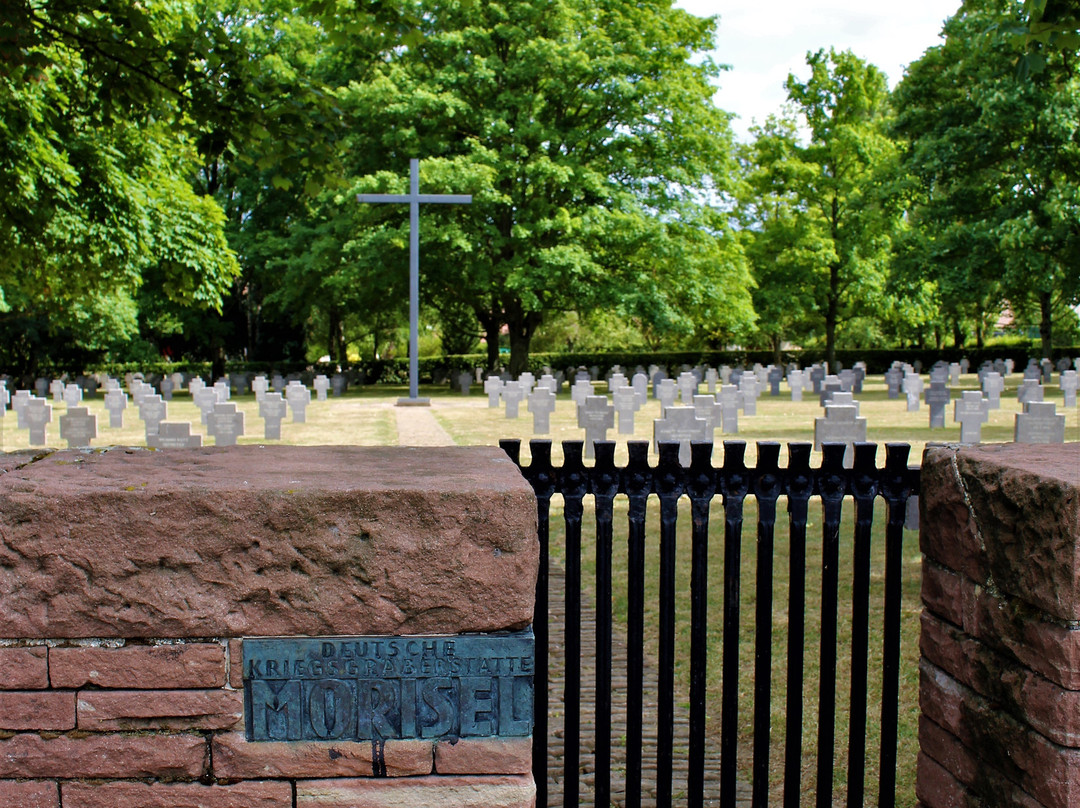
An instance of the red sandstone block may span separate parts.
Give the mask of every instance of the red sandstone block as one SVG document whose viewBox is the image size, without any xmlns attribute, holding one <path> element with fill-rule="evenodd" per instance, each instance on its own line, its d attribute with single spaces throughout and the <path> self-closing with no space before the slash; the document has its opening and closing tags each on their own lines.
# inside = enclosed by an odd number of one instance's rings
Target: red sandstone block
<svg viewBox="0 0 1080 808">
<path fill-rule="evenodd" d="M 204 773 L 206 761 L 206 741 L 200 736 L 183 735 L 124 736 L 116 735 L 63 736 L 47 739 L 35 734 L 18 734 L 0 741 L 0 777 L 15 778 L 177 778 L 196 779 Z"/>
<path fill-rule="evenodd" d="M 49 662 L 52 687 L 78 688 L 88 685 L 110 688 L 139 689 L 168 689 L 221 687 L 225 684 L 224 647 L 214 643 L 196 643 L 153 646 L 131 646 L 116 648 L 81 647 L 51 649 Z"/>
<path fill-rule="evenodd" d="M 969 506 L 963 486 L 954 461 L 955 449 L 950 447 L 929 447 L 925 450 L 921 472 L 920 505 L 920 548 L 925 555 L 942 565 L 964 575 L 978 583 L 985 583 L 987 576 L 985 553 L 979 537 L 978 527 Z"/>
<path fill-rule="evenodd" d="M 204 785 L 196 783 L 175 784 L 119 782 L 92 784 L 74 782 L 62 784 L 63 808 L 292 808 L 292 788 L 288 782 L 246 782 L 233 785 Z"/>
<path fill-rule="evenodd" d="M 456 776 L 412 778 L 393 780 L 303 780 L 296 782 L 297 808 L 434 808 L 438 806 L 452 806 L 456 808 L 535 808 L 535 785 L 531 775 L 521 776 L 465 777 Z"/>
<path fill-rule="evenodd" d="M 978 766 L 972 752 L 966 748 L 960 740 L 940 727 L 925 716 L 920 716 L 919 727 L 919 741 L 920 751 L 931 758 L 960 782 L 969 785 L 975 780 Z"/>
<path fill-rule="evenodd" d="M 75 729 L 75 693 L 58 691 L 31 691 L 27 692 L 7 691 L 0 693 L 0 729 L 11 730 L 27 730 L 60 731 Z"/>
<path fill-rule="evenodd" d="M 1012 656 L 1025 666 L 1039 673 L 1059 685 L 1071 690 L 1080 690 L 1080 629 L 1066 627 L 1047 619 L 1015 599 L 996 598 L 980 588 L 976 594 L 972 607 L 966 614 L 964 628 L 966 632 Z"/>
<path fill-rule="evenodd" d="M 322 741 L 312 742 L 268 742 L 248 743 L 242 733 L 224 733 L 213 738 L 213 776 L 223 779 L 322 777 L 367 777 L 382 776 L 395 777 L 429 775 L 433 769 L 433 745 L 431 741 L 413 740 L 387 740 L 381 749 L 371 742 Z"/>
<path fill-rule="evenodd" d="M 1069 747 L 1080 747 L 1080 691 L 1065 689 L 946 623 L 924 611 L 920 641 L 923 656 L 951 676 L 997 704 L 1021 722 L 1030 726 L 1056 743 Z"/>
<path fill-rule="evenodd" d="M 25 781 L 0 781 L 0 805 L 21 808 L 56 808 L 60 805 L 57 782 Z"/>
<path fill-rule="evenodd" d="M 917 762 L 916 794 L 922 804 L 928 808 L 966 808 L 974 802 L 969 800 L 967 792 L 963 785 L 935 761 L 924 753 L 920 752 Z"/>
<path fill-rule="evenodd" d="M 922 601 L 928 610 L 957 626 L 964 626 L 965 608 L 970 608 L 974 594 L 974 584 L 969 579 L 925 557 L 922 566 Z"/>
<path fill-rule="evenodd" d="M 963 742 L 974 754 L 980 771 L 993 771 L 1021 788 L 1047 808 L 1074 808 L 1080 804 L 1080 750 L 1059 746 L 1013 718 L 924 659 L 921 663 L 920 702 L 923 714 Z"/>
<path fill-rule="evenodd" d="M 170 690 L 139 691 L 85 690 L 80 692 L 77 700 L 79 729 L 92 731 L 125 730 L 221 730 L 235 728 L 243 719 L 243 693 L 235 690 Z"/>
<path fill-rule="evenodd" d="M 229 659 L 229 685 L 234 688 L 239 689 L 243 688 L 243 663 L 242 640 L 238 639 L 232 639 L 228 641 Z"/>
<path fill-rule="evenodd" d="M 19 690 L 42 689 L 49 687 L 47 657 L 47 649 L 44 645 L 32 647 L 12 647 L 0 648 L 0 690 Z"/>
<path fill-rule="evenodd" d="M 440 775 L 451 774 L 529 774 L 532 770 L 532 738 L 476 738 L 452 741 L 444 740 L 437 743 L 435 750 L 435 772 Z"/>
</svg>

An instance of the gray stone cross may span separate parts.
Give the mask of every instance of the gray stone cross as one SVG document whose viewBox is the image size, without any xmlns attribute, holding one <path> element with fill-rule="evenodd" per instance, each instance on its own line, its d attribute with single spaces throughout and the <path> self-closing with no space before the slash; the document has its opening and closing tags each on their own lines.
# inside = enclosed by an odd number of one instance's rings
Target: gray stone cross
<svg viewBox="0 0 1080 808">
<path fill-rule="evenodd" d="M 992 371 L 985 374 L 982 385 L 988 401 L 988 407 L 991 409 L 1000 409 L 1000 396 L 1004 388 L 1004 380 L 1001 374 Z"/>
<path fill-rule="evenodd" d="M 637 393 L 633 387 L 624 385 L 615 388 L 612 395 L 615 410 L 618 415 L 618 434 L 634 434 L 634 414 L 641 406 Z"/>
<path fill-rule="evenodd" d="M 300 381 L 290 381 L 285 390 L 285 397 L 293 416 L 292 423 L 306 423 L 306 409 L 311 400 L 310 390 Z"/>
<path fill-rule="evenodd" d="M 954 421 L 961 424 L 960 443 L 977 444 L 981 442 L 981 425 L 988 421 L 989 403 L 978 391 L 963 391 L 961 398 L 956 400 L 954 404 Z"/>
<path fill-rule="evenodd" d="M 654 448 L 658 453 L 658 446 L 660 442 L 676 441 L 680 442 L 679 459 L 681 466 L 688 467 L 691 461 L 691 441 L 707 441 L 711 439 L 707 422 L 697 416 L 695 408 L 690 406 L 672 406 L 667 409 L 663 418 L 654 420 Z"/>
<path fill-rule="evenodd" d="M 1014 438 L 1016 443 L 1043 444 L 1064 443 L 1065 415 L 1056 413 L 1056 404 L 1052 402 L 1033 401 L 1027 405 L 1025 412 L 1016 414 L 1014 433 Z"/>
<path fill-rule="evenodd" d="M 929 408 L 929 428 L 945 428 L 945 410 L 951 398 L 951 393 L 945 381 L 932 381 L 929 387 L 924 394 L 925 401 Z"/>
<path fill-rule="evenodd" d="M 426 194 L 419 194 L 419 159 L 410 159 L 410 192 L 406 194 L 359 194 L 357 198 L 360 203 L 408 203 L 410 212 L 410 247 L 409 270 L 410 290 L 409 303 L 410 319 L 409 368 L 410 390 L 408 403 L 418 404 L 429 403 L 418 398 L 418 327 L 419 305 L 419 205 L 428 203 L 445 204 L 472 204 L 472 195 Z"/>
<path fill-rule="evenodd" d="M 1060 382 L 1060 387 L 1063 393 L 1064 399 L 1064 406 L 1068 408 L 1076 407 L 1077 398 L 1078 378 L 1080 375 L 1076 370 L 1066 370 L 1061 373 Z"/>
<path fill-rule="evenodd" d="M 330 386 L 330 380 L 323 374 L 318 374 L 313 381 L 313 386 L 316 391 L 318 401 L 326 401 L 328 397 L 328 393 Z"/>
<path fill-rule="evenodd" d="M 594 442 L 606 440 L 606 431 L 615 427 L 615 410 L 609 403 L 606 396 L 587 396 L 583 405 L 578 408 L 578 427 L 585 429 L 585 456 L 588 460 L 594 457 Z"/>
<path fill-rule="evenodd" d="M 69 407 L 66 414 L 59 418 L 60 439 L 66 440 L 69 448 L 88 447 L 93 439 L 97 438 L 97 420 L 95 415 L 90 414 L 87 407 Z"/>
<path fill-rule="evenodd" d="M 26 425 L 29 430 L 29 442 L 31 446 L 42 446 L 46 444 L 46 425 L 51 422 L 52 408 L 44 398 L 29 397 L 23 409 Z"/>
<path fill-rule="evenodd" d="M 202 436 L 197 434 L 193 435 L 190 432 L 191 424 L 187 422 L 161 422 L 157 435 L 147 436 L 147 446 L 155 449 L 200 448 L 202 444 Z"/>
<path fill-rule="evenodd" d="M 502 392 L 502 398 L 506 406 L 505 414 L 507 419 L 515 419 L 519 417 L 519 404 L 526 399 L 526 393 L 524 387 L 521 382 L 506 382 L 503 387 Z"/>
<path fill-rule="evenodd" d="M 159 424 L 167 418 L 167 405 L 158 394 L 144 396 L 139 407 L 139 416 L 144 422 L 147 437 L 158 434 Z"/>
<path fill-rule="evenodd" d="M 281 422 L 286 417 L 288 408 L 285 400 L 280 393 L 270 393 L 266 392 L 259 404 L 259 416 L 264 419 L 264 440 L 281 440 Z"/>
<path fill-rule="evenodd" d="M 528 395 L 527 410 L 533 414 L 533 434 L 548 434 L 550 430 L 550 415 L 554 411 L 556 403 L 556 395 L 545 386 L 538 386 Z"/>
<path fill-rule="evenodd" d="M 231 446 L 236 445 L 238 437 L 244 435 L 244 413 L 238 410 L 235 403 L 217 403 L 207 418 L 207 431 L 214 438 L 216 446 Z"/>
</svg>

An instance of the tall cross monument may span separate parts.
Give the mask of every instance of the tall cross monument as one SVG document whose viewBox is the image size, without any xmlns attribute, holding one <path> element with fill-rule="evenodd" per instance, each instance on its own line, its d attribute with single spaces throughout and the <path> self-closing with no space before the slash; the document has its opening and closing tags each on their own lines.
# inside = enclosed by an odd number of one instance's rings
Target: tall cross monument
<svg viewBox="0 0 1080 808">
<path fill-rule="evenodd" d="M 419 204 L 424 203 L 449 204 L 471 204 L 472 195 L 419 194 L 419 159 L 410 159 L 410 192 L 406 194 L 359 194 L 357 198 L 360 203 L 408 203 L 410 207 L 410 299 L 409 382 L 410 386 L 409 397 L 398 399 L 397 406 L 425 406 L 430 404 L 429 399 L 418 397 L 418 323 L 419 301 Z"/>
</svg>

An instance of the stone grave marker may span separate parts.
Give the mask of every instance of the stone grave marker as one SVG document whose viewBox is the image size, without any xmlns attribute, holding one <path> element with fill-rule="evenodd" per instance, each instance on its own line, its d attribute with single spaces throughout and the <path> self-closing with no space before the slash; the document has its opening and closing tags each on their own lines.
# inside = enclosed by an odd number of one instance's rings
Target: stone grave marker
<svg viewBox="0 0 1080 808">
<path fill-rule="evenodd" d="M 0 417 L 4 417 L 10 401 L 10 395 L 7 389 L 6 381 L 0 379 Z"/>
<path fill-rule="evenodd" d="M 241 372 L 230 374 L 229 380 L 232 387 L 240 396 L 245 394 L 250 390 L 249 379 L 250 374 Z"/>
<path fill-rule="evenodd" d="M 1062 372 L 1060 379 L 1060 385 L 1064 398 L 1064 407 L 1069 408 L 1076 407 L 1077 398 L 1078 378 L 1080 375 L 1076 370 L 1066 370 Z"/>
<path fill-rule="evenodd" d="M 1027 405 L 1025 412 L 1017 413 L 1014 428 L 1014 438 L 1016 443 L 1043 444 L 1064 443 L 1065 423 L 1065 415 L 1056 413 L 1056 406 L 1054 402 L 1033 401 Z"/>
<path fill-rule="evenodd" d="M 639 402 L 639 406 L 644 406 L 647 401 L 648 395 L 648 378 L 644 372 L 636 372 L 632 378 L 631 383 Z"/>
<path fill-rule="evenodd" d="M 742 408 L 744 415 L 751 416 L 756 415 L 756 402 L 761 389 L 761 386 L 756 376 L 752 374 L 745 374 L 740 381 L 739 388 L 742 398 Z"/>
<path fill-rule="evenodd" d="M 221 379 L 214 383 L 213 388 L 217 396 L 217 402 L 222 403 L 229 401 L 231 396 L 231 389 L 228 381 Z"/>
<path fill-rule="evenodd" d="M 960 383 L 961 368 L 959 363 L 954 362 L 949 364 L 948 368 L 949 372 L 949 382 L 951 386 L 958 386 Z"/>
<path fill-rule="evenodd" d="M 606 432 L 615 427 L 615 412 L 614 407 L 610 405 L 606 396 L 598 396 L 590 395 L 585 400 L 584 404 L 578 408 L 578 427 L 585 429 L 585 459 L 591 459 L 595 456 L 594 442 L 606 440 Z"/>
<path fill-rule="evenodd" d="M 50 384 L 49 389 L 54 404 L 58 404 L 63 402 L 63 396 L 65 387 L 64 382 L 58 379 L 54 379 Z"/>
<path fill-rule="evenodd" d="M 830 404 L 840 406 L 855 406 L 857 415 L 859 412 L 859 402 L 854 399 L 854 394 L 850 392 L 839 391 L 834 393 Z"/>
<path fill-rule="evenodd" d="M 735 385 L 722 385 L 717 397 L 721 408 L 722 419 L 721 428 L 722 433 L 729 434 L 738 434 L 738 411 L 743 402 L 743 396 Z"/>
<path fill-rule="evenodd" d="M 691 441 L 709 441 L 711 437 L 706 421 L 698 418 L 694 407 L 682 406 L 672 406 L 666 411 L 663 418 L 654 420 L 654 451 L 659 452 L 658 446 L 660 442 L 671 442 L 678 441 L 680 445 L 679 454 L 680 464 L 685 467 L 689 466 L 691 461 Z"/>
<path fill-rule="evenodd" d="M 1008 376 L 1013 373 L 1015 368 L 1015 364 L 1014 360 L 1010 358 L 1006 358 L 1003 362 L 1004 371 L 1004 375 Z"/>
<path fill-rule="evenodd" d="M 706 371 L 704 377 L 708 393 L 712 395 L 715 395 L 720 376 L 718 372 L 715 368 L 709 367 Z"/>
<path fill-rule="evenodd" d="M 722 425 L 722 408 L 715 395 L 695 395 L 693 404 L 697 418 L 706 422 L 706 432 L 708 440 L 713 440 L 716 429 Z"/>
<path fill-rule="evenodd" d="M 328 398 L 328 393 L 330 386 L 330 380 L 323 374 L 318 374 L 313 381 L 313 386 L 316 391 L 318 401 L 326 401 Z"/>
<path fill-rule="evenodd" d="M 110 422 L 109 423 L 110 428 L 123 428 L 123 414 L 128 402 L 128 395 L 122 390 L 118 388 L 114 388 L 107 391 L 104 397 L 104 405 L 109 415 Z"/>
<path fill-rule="evenodd" d="M 819 451 L 823 443 L 846 443 L 844 466 L 850 468 L 853 463 L 853 443 L 866 441 L 867 431 L 867 423 L 866 418 L 858 416 L 858 406 L 847 404 L 828 404 L 825 409 L 825 417 L 815 418 L 814 433 L 814 448 Z"/>
<path fill-rule="evenodd" d="M 967 374 L 970 369 L 970 360 L 966 357 L 962 357 L 959 363 L 960 369 L 961 374 Z"/>
<path fill-rule="evenodd" d="M 285 397 L 292 415 L 292 423 L 306 423 L 306 409 L 311 400 L 311 394 L 309 389 L 300 381 L 290 381 L 286 387 L 285 392 Z"/>
<path fill-rule="evenodd" d="M 613 372 L 608 380 L 608 390 L 613 393 L 617 389 L 622 387 L 629 386 L 629 381 L 623 373 L 619 372 Z"/>
<path fill-rule="evenodd" d="M 1032 380 L 1039 381 L 1042 377 L 1042 372 L 1039 366 L 1034 359 L 1030 359 L 1023 373 L 1023 378 L 1026 380 Z"/>
<path fill-rule="evenodd" d="M 591 365 L 588 370 L 590 382 L 591 381 L 595 382 L 599 380 L 600 376 L 600 368 L 596 365 Z"/>
<path fill-rule="evenodd" d="M 931 370 L 929 377 L 930 383 L 932 385 L 938 383 L 947 385 L 949 380 L 948 367 L 941 365 L 935 365 Z"/>
<path fill-rule="evenodd" d="M 155 394 L 153 387 L 138 377 L 133 378 L 128 388 L 130 392 L 132 400 L 135 406 L 140 406 L 146 397 Z"/>
<path fill-rule="evenodd" d="M 174 391 L 183 390 L 185 385 L 185 382 L 183 374 L 179 372 L 173 372 L 170 377 L 173 384 Z"/>
<path fill-rule="evenodd" d="M 1000 373 L 993 371 L 985 373 L 982 383 L 982 388 L 987 397 L 989 409 L 1000 409 L 1000 396 L 1004 389 L 1004 379 Z"/>
<path fill-rule="evenodd" d="M 884 375 L 888 393 L 888 398 L 894 400 L 899 397 L 900 386 L 903 378 L 902 373 L 897 367 L 893 366 Z"/>
<path fill-rule="evenodd" d="M 981 425 L 987 422 L 989 411 L 989 400 L 985 398 L 977 391 L 963 391 L 961 397 L 954 402 L 954 421 L 961 425 L 960 443 L 976 444 L 981 442 Z"/>
<path fill-rule="evenodd" d="M 11 408 L 16 413 L 17 419 L 17 428 L 21 429 L 25 429 L 29 428 L 26 418 L 26 408 L 33 395 L 30 390 L 17 390 L 11 400 Z"/>
<path fill-rule="evenodd" d="M 251 386 L 257 402 L 261 402 L 263 399 L 269 388 L 269 382 L 265 376 L 260 374 L 255 377 L 252 381 Z"/>
<path fill-rule="evenodd" d="M 632 387 L 624 385 L 615 389 L 613 393 L 613 405 L 618 417 L 618 434 L 634 434 L 634 414 L 641 407 L 636 390 Z"/>
<path fill-rule="evenodd" d="M 824 369 L 820 364 L 816 364 L 811 367 L 809 376 L 814 394 L 820 394 L 821 390 L 821 386 L 824 381 L 826 374 Z"/>
<path fill-rule="evenodd" d="M 916 374 L 921 374 L 923 366 L 921 359 L 916 359 L 912 365 L 913 369 Z"/>
<path fill-rule="evenodd" d="M 660 386 L 668 377 L 664 370 L 660 369 L 651 375 L 652 393 L 654 399 L 658 399 L 659 397 L 658 391 Z"/>
<path fill-rule="evenodd" d="M 200 390 L 204 390 L 206 386 L 201 377 L 195 376 L 190 379 L 188 383 L 188 389 L 193 401 Z"/>
<path fill-rule="evenodd" d="M 844 392 L 844 387 L 843 383 L 838 376 L 832 375 L 826 375 L 820 387 L 819 394 L 819 404 L 823 407 L 830 403 L 835 393 Z"/>
<path fill-rule="evenodd" d="M 161 422 L 156 435 L 147 436 L 147 446 L 154 449 L 169 449 L 200 448 L 202 444 L 202 436 L 197 434 L 191 435 L 191 424 L 187 422 Z"/>
<path fill-rule="evenodd" d="M 865 363 L 860 361 L 856 363 L 853 369 L 854 375 L 854 380 L 852 388 L 852 393 L 861 394 L 866 375 L 866 368 Z"/>
<path fill-rule="evenodd" d="M 59 424 L 60 438 L 67 441 L 68 448 L 88 447 L 93 439 L 97 439 L 97 422 L 96 415 L 90 414 L 87 407 L 69 407 L 65 415 L 59 416 Z"/>
<path fill-rule="evenodd" d="M 80 387 L 72 383 L 65 386 L 63 396 L 64 403 L 69 408 L 78 407 L 82 400 L 83 392 Z"/>
<path fill-rule="evenodd" d="M 841 392 L 854 392 L 856 377 L 856 372 L 852 369 L 846 369 L 841 371 L 837 375 L 841 385 Z"/>
<path fill-rule="evenodd" d="M 693 397 L 698 393 L 698 381 L 694 374 L 685 370 L 679 376 L 676 382 L 680 400 L 684 406 L 692 406 L 693 402 Z"/>
<path fill-rule="evenodd" d="M 207 432 L 213 437 L 216 446 L 235 446 L 239 437 L 244 435 L 244 412 L 238 411 L 235 403 L 227 402 L 218 402 L 214 406 L 207 419 Z"/>
<path fill-rule="evenodd" d="M 584 403 L 587 397 L 594 395 L 594 390 L 591 382 L 587 379 L 578 379 L 571 388 L 570 393 L 572 401 L 580 408 Z"/>
<path fill-rule="evenodd" d="M 1048 359 L 1043 359 L 1040 365 L 1042 375 L 1041 380 L 1044 384 L 1052 384 L 1054 368 L 1053 363 Z"/>
<path fill-rule="evenodd" d="M 334 397 L 341 397 L 347 388 L 347 379 L 342 373 L 336 373 L 331 378 L 331 387 Z"/>
<path fill-rule="evenodd" d="M 34 446 L 45 446 L 47 441 L 46 432 L 47 424 L 51 422 L 52 408 L 44 397 L 28 397 L 23 409 L 26 426 L 29 430 L 29 445 Z"/>
<path fill-rule="evenodd" d="M 791 400 L 794 402 L 802 401 L 803 394 L 803 390 L 808 381 L 806 375 L 802 370 L 797 369 L 789 371 L 787 377 L 787 381 L 791 394 Z"/>
<path fill-rule="evenodd" d="M 504 384 L 503 380 L 495 375 L 490 375 L 484 382 L 484 388 L 485 392 L 488 396 L 488 408 L 498 408 Z"/>
<path fill-rule="evenodd" d="M 473 382 L 473 374 L 467 371 L 463 371 L 457 376 L 458 389 L 463 396 L 468 396 Z"/>
<path fill-rule="evenodd" d="M 525 371 L 520 374 L 517 381 L 522 385 L 525 395 L 527 396 L 531 393 L 535 386 L 535 377 L 531 372 Z"/>
<path fill-rule="evenodd" d="M 194 404 L 199 408 L 201 415 L 201 422 L 203 425 L 207 424 L 207 419 L 215 404 L 218 403 L 217 393 L 214 389 L 203 386 L 196 391 L 193 395 Z"/>
<path fill-rule="evenodd" d="M 274 373 L 271 379 L 271 386 L 274 392 L 284 393 L 287 382 L 279 373 Z"/>
<path fill-rule="evenodd" d="M 509 381 L 511 382 L 505 382 L 502 391 L 502 398 L 506 406 L 505 415 L 506 419 L 515 419 L 519 417 L 519 404 L 526 399 L 526 393 L 523 385 L 519 382 Z"/>
<path fill-rule="evenodd" d="M 538 387 L 549 390 L 553 395 L 557 395 L 560 391 L 560 386 L 556 377 L 549 373 L 545 373 L 541 377 L 537 384 Z"/>
<path fill-rule="evenodd" d="M 1025 379 L 1018 389 L 1017 397 L 1020 404 L 1025 405 L 1031 402 L 1041 402 L 1044 398 L 1044 391 L 1038 379 Z"/>
<path fill-rule="evenodd" d="M 782 369 L 774 366 L 770 366 L 767 376 L 767 381 L 770 387 L 770 395 L 775 397 L 780 395 L 780 385 L 784 378 L 784 374 Z"/>
<path fill-rule="evenodd" d="M 171 401 L 174 388 L 172 380 L 168 377 L 165 377 L 160 381 L 159 386 L 160 394 L 165 401 Z"/>
<path fill-rule="evenodd" d="M 929 408 L 929 428 L 945 428 L 945 412 L 947 405 L 951 399 L 951 392 L 944 381 L 933 381 L 924 393 L 925 401 Z"/>
<path fill-rule="evenodd" d="M 731 367 L 726 365 L 722 365 L 720 369 L 720 375 L 721 385 L 731 384 L 730 379 L 732 371 Z"/>
<path fill-rule="evenodd" d="M 661 418 L 666 410 L 674 405 L 677 397 L 677 388 L 675 380 L 664 378 L 656 389 L 655 394 L 660 403 L 661 409 Z"/>
<path fill-rule="evenodd" d="M 920 397 L 924 389 L 924 382 L 918 374 L 910 373 L 905 375 L 903 386 L 907 401 L 907 412 L 913 412 L 919 410 Z"/>
<path fill-rule="evenodd" d="M 144 423 L 147 436 L 156 435 L 161 422 L 167 419 L 167 405 L 158 394 L 144 396 L 139 407 L 139 416 Z"/>
<path fill-rule="evenodd" d="M 43 398 L 48 394 L 50 383 L 48 379 L 38 377 L 35 381 L 33 386 L 36 396 Z"/>
<path fill-rule="evenodd" d="M 548 387 L 538 385 L 528 394 L 527 409 L 533 416 L 533 434 L 550 434 L 550 416 L 556 405 L 556 396 Z"/>
<path fill-rule="evenodd" d="M 754 375 L 758 382 L 759 388 L 763 389 L 768 383 L 768 369 L 763 366 L 759 363 L 755 363 L 752 369 Z"/>
<path fill-rule="evenodd" d="M 281 440 L 281 422 L 286 417 L 288 410 L 287 402 L 281 394 L 266 392 L 259 404 L 259 415 L 264 421 L 264 440 Z"/>
</svg>

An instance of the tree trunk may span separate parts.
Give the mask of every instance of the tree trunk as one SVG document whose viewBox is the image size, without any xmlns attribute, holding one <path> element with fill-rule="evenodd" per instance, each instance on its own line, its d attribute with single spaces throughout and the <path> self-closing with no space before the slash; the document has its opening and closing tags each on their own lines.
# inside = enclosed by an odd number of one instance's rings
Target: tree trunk
<svg viewBox="0 0 1080 808">
<path fill-rule="evenodd" d="M 829 373 L 834 373 L 836 365 L 836 334 L 839 317 L 839 293 L 840 271 L 839 265 L 831 265 L 830 270 L 830 286 L 827 298 L 827 305 L 825 322 L 826 336 L 826 357 Z"/>
<path fill-rule="evenodd" d="M 474 309 L 477 317 L 484 331 L 486 344 L 486 369 L 488 373 L 495 373 L 499 364 L 499 333 L 501 324 L 499 315 L 493 312 Z"/>
<path fill-rule="evenodd" d="M 953 319 L 953 331 L 954 349 L 963 349 L 965 340 L 965 334 L 960 322 L 959 318 Z"/>
<path fill-rule="evenodd" d="M 978 350 L 982 350 L 984 347 L 984 318 L 981 312 L 976 319 L 976 346 Z"/>
<path fill-rule="evenodd" d="M 339 355 L 338 350 L 341 339 L 341 328 L 339 312 L 337 306 L 330 306 L 328 313 L 328 348 L 327 352 L 332 364 L 344 361 L 344 358 Z"/>
<path fill-rule="evenodd" d="M 782 366 L 782 356 L 781 352 L 782 340 L 781 336 L 774 336 L 772 340 L 772 345 L 774 360 L 774 364 L 778 366 Z"/>
<path fill-rule="evenodd" d="M 1043 291 L 1039 293 L 1040 314 L 1040 331 L 1042 355 L 1044 358 L 1052 359 L 1053 344 L 1052 343 L 1052 292 L 1048 291 Z"/>
<path fill-rule="evenodd" d="M 509 372 L 512 378 L 516 378 L 522 373 L 528 370 L 529 348 L 533 334 L 542 320 L 542 314 L 534 311 L 524 312 L 519 311 L 515 314 L 507 316 L 510 342 L 510 355 Z"/>
</svg>

